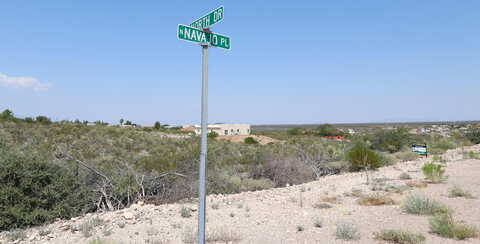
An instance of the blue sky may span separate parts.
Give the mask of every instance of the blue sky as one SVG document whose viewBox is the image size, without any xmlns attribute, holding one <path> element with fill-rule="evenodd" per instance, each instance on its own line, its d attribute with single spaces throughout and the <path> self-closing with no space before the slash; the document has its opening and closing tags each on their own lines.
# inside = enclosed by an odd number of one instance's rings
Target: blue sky
<svg viewBox="0 0 480 244">
<path fill-rule="evenodd" d="M 0 110 L 10 108 L 19 116 L 46 115 L 57 120 L 65 119 L 102 120 L 116 124 L 121 117 L 146 125 L 158 121 L 171 124 L 190 124 L 200 122 L 201 48 L 197 45 L 176 39 L 177 24 L 186 24 L 221 5 L 225 6 L 225 18 L 211 30 L 231 37 L 232 50 L 210 48 L 209 122 L 237 122 L 257 124 L 416 121 L 447 120 L 480 120 L 480 0 L 395 1 L 249 1 L 72 1 L 58 0 L 42 1 L 10 0 L 0 2 Z"/>
</svg>

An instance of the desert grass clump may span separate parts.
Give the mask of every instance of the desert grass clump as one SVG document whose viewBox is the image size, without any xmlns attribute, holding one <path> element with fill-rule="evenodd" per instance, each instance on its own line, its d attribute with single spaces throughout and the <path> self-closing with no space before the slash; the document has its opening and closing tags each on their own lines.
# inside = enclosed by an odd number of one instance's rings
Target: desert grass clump
<svg viewBox="0 0 480 244">
<path fill-rule="evenodd" d="M 352 223 L 346 222 L 340 222 L 336 224 L 336 230 L 335 235 L 337 239 L 346 240 L 356 240 L 360 239 L 360 234 L 356 225 Z"/>
<path fill-rule="evenodd" d="M 391 229 L 393 230 L 383 230 L 379 232 L 374 233 L 374 238 L 378 240 L 381 240 L 396 244 L 421 244 L 425 243 L 426 238 L 423 234 L 419 233 L 414 233 L 406 231 L 399 230 L 395 230 Z"/>
<path fill-rule="evenodd" d="M 95 228 L 104 224 L 105 224 L 105 221 L 102 219 L 98 217 L 94 217 L 85 221 L 81 224 L 79 225 L 79 229 L 84 237 L 87 238 L 91 236 L 92 236 L 93 233 Z"/>
<path fill-rule="evenodd" d="M 189 208 L 183 206 L 180 211 L 180 213 L 181 217 L 186 218 L 188 218 L 192 216 L 191 211 Z"/>
<path fill-rule="evenodd" d="M 423 172 L 427 180 L 428 180 L 432 183 L 439 183 L 445 180 L 444 173 L 445 173 L 445 169 L 443 169 L 443 166 L 439 164 L 430 163 L 426 163 L 422 168 L 422 172 Z"/>
<path fill-rule="evenodd" d="M 399 177 L 400 180 L 408 180 L 412 179 L 410 175 L 408 173 L 404 172 L 400 174 Z"/>
<path fill-rule="evenodd" d="M 361 196 L 357 201 L 359 205 L 368 206 L 374 206 L 387 205 L 391 205 L 395 204 L 395 201 L 391 198 L 385 194 L 373 193 L 374 194 L 365 195 Z"/>
<path fill-rule="evenodd" d="M 299 225 L 298 227 L 297 225 L 297 232 L 301 232 L 305 230 L 305 228 L 304 227 Z"/>
<path fill-rule="evenodd" d="M 428 184 L 423 182 L 417 181 L 409 181 L 411 182 L 407 182 L 406 185 L 409 187 L 421 188 L 425 188 L 429 185 Z"/>
<path fill-rule="evenodd" d="M 315 218 L 314 221 L 313 225 L 315 225 L 313 226 L 317 228 L 321 228 L 323 227 L 323 223 L 322 219 L 318 218 Z"/>
<path fill-rule="evenodd" d="M 325 196 L 320 199 L 322 202 L 333 203 L 340 203 L 341 201 L 341 199 L 339 197 L 335 196 Z"/>
<path fill-rule="evenodd" d="M 211 206 L 212 209 L 217 210 L 221 207 L 220 206 L 219 203 L 213 203 Z"/>
<path fill-rule="evenodd" d="M 457 186 L 455 186 L 450 189 L 449 190 L 449 195 L 447 195 L 451 198 L 462 197 L 469 199 L 471 199 L 475 198 L 471 193 Z"/>
<path fill-rule="evenodd" d="M 435 233 L 443 237 L 461 240 L 465 240 L 465 239 L 477 237 L 479 233 L 479 229 L 477 227 L 470 225 L 462 224 L 455 221 L 452 215 L 447 213 L 448 214 L 439 214 L 431 217 L 429 221 L 430 225 L 430 230 Z"/>
<path fill-rule="evenodd" d="M 441 213 L 450 213 L 452 210 L 447 206 L 443 204 L 431 199 L 424 195 L 418 194 L 412 194 L 407 196 L 402 206 L 403 210 L 408 213 L 418 215 L 431 215 Z"/>
<path fill-rule="evenodd" d="M 18 229 L 16 229 L 6 233 L 7 240 L 12 242 L 16 242 L 21 241 L 27 238 L 27 236 L 24 230 Z"/>
<path fill-rule="evenodd" d="M 318 203 L 314 203 L 313 206 L 314 208 L 323 209 L 328 209 L 334 207 L 331 204 L 323 202 L 316 202 Z"/>
<path fill-rule="evenodd" d="M 393 154 L 397 159 L 403 162 L 408 161 L 413 161 L 417 159 L 418 158 L 418 154 L 414 152 L 408 151 L 404 151 L 402 152 L 398 152 Z"/>
</svg>

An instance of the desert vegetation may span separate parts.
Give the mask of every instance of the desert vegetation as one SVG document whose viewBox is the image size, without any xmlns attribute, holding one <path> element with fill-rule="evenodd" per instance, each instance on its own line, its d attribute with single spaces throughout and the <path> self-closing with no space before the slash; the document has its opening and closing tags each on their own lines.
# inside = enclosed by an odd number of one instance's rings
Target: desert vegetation
<svg viewBox="0 0 480 244">
<path fill-rule="evenodd" d="M 138 201 L 156 204 L 168 203 L 197 196 L 197 172 L 199 153 L 199 138 L 194 136 L 170 137 L 166 135 L 183 133 L 178 128 L 156 123 L 151 127 L 130 127 L 113 126 L 101 121 L 90 123 L 77 121 L 53 121 L 44 115 L 33 118 L 17 118 L 11 110 L 0 113 L 0 190 L 3 196 L 0 209 L 0 231 L 47 223 L 59 218 L 69 218 L 90 212 L 122 209 Z M 276 137 L 282 142 L 263 145 L 249 139 L 246 143 L 234 143 L 215 139 L 215 135 L 209 135 L 208 170 L 207 188 L 209 194 L 224 194 L 258 190 L 304 183 L 329 175 L 347 171 L 369 171 L 399 161 L 417 158 L 408 151 L 408 144 L 414 141 L 430 142 L 441 139 L 430 137 L 414 138 L 403 130 L 352 135 L 339 130 L 331 125 L 323 125 L 315 128 L 278 133 Z M 456 139 L 452 138 L 447 141 L 438 144 L 437 148 L 449 148 L 456 145 Z M 338 141 L 322 137 L 342 135 L 348 140 Z M 136 124 L 122 119 L 121 124 Z"/>
</svg>

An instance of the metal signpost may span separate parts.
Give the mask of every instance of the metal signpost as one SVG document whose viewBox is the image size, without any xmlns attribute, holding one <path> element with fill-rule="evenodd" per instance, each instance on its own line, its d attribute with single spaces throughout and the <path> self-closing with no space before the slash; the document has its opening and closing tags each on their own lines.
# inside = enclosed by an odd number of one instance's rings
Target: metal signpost
<svg viewBox="0 0 480 244">
<path fill-rule="evenodd" d="M 207 104 L 208 88 L 208 47 L 211 46 L 226 49 L 230 49 L 230 38 L 226 36 L 211 32 L 209 27 L 224 19 L 224 7 L 222 6 L 195 21 L 190 26 L 184 25 L 178 25 L 178 39 L 189 41 L 200 44 L 202 48 L 202 87 L 201 110 L 201 146 L 199 172 L 199 191 L 198 242 L 200 244 L 205 244 L 205 232 L 206 188 L 207 140 L 208 128 L 207 130 L 208 122 L 207 116 L 208 108 Z"/>
</svg>

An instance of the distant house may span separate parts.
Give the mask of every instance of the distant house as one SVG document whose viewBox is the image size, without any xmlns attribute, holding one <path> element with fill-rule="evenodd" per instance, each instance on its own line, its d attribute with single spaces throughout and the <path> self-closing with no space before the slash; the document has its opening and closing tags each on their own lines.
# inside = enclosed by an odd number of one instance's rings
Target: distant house
<svg viewBox="0 0 480 244">
<path fill-rule="evenodd" d="M 207 129 L 209 134 L 211 132 L 216 132 L 218 135 L 223 136 L 244 135 L 250 135 L 251 132 L 249 124 L 210 124 Z M 191 126 L 183 126 L 182 130 L 185 131 L 193 131 L 196 135 L 200 135 L 201 133 L 201 126 L 199 125 L 195 125 Z"/>
</svg>

